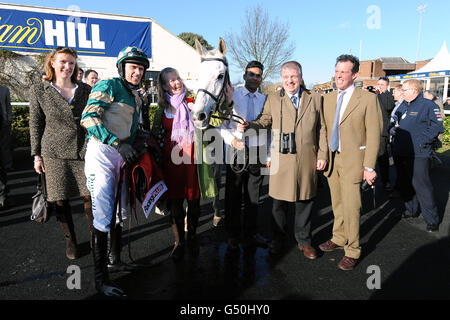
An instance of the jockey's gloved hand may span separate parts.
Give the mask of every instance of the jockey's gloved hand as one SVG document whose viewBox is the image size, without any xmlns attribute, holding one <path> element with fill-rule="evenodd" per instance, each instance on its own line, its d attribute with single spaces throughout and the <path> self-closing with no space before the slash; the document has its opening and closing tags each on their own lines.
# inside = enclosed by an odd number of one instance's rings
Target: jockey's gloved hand
<svg viewBox="0 0 450 320">
<path fill-rule="evenodd" d="M 130 163 L 130 164 L 134 162 L 138 159 L 138 155 L 137 152 L 130 144 L 121 142 L 120 140 L 117 140 L 112 143 L 112 147 L 116 148 L 119 153 L 122 157 L 125 162 Z"/>
</svg>

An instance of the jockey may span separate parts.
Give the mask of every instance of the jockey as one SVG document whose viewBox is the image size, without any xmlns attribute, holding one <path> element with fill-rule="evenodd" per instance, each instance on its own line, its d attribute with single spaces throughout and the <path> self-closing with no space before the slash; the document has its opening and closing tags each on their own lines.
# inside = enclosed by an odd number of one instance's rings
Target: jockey
<svg viewBox="0 0 450 320">
<path fill-rule="evenodd" d="M 142 50 L 136 47 L 127 47 L 119 52 L 116 64 L 120 77 L 101 81 L 93 87 L 81 119 L 81 125 L 86 127 L 88 140 L 85 158 L 85 173 L 87 180 L 87 186 L 91 195 L 94 220 L 94 229 L 92 242 L 95 273 L 95 286 L 98 291 L 108 296 L 125 296 L 124 292 L 112 284 L 109 279 L 108 268 L 111 272 L 118 267 L 124 265 L 120 260 L 122 221 L 126 215 L 127 194 L 126 181 L 120 185 L 121 177 L 121 168 L 124 163 L 131 164 L 137 160 L 138 156 L 137 152 L 132 146 L 137 133 L 142 100 L 137 92 L 146 70 L 149 66 L 148 58 Z M 121 187 L 120 208 L 116 208 L 116 197 Z M 108 232 L 110 232 L 110 246 L 108 258 Z"/>
</svg>

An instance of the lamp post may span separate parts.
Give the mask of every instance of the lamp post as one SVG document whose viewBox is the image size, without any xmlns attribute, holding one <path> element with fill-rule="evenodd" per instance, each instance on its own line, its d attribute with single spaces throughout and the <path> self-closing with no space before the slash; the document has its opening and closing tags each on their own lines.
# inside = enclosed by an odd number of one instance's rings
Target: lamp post
<svg viewBox="0 0 450 320">
<path fill-rule="evenodd" d="M 429 6 L 427 4 L 417 7 L 417 12 L 418 10 L 420 18 L 419 23 L 419 27 L 418 38 L 417 51 L 416 60 L 417 62 L 419 58 L 420 44 L 420 39 L 421 33 L 422 19 L 424 12 L 425 14 L 425 9 Z"/>
</svg>

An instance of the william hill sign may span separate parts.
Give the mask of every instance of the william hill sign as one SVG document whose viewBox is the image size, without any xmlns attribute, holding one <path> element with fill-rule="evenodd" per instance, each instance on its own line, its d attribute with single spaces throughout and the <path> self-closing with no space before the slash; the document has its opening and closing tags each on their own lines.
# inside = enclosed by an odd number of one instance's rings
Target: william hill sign
<svg viewBox="0 0 450 320">
<path fill-rule="evenodd" d="M 113 57 L 117 56 L 118 52 L 126 46 L 138 46 L 151 58 L 151 21 L 142 22 L 125 20 L 102 19 L 85 16 L 76 16 L 38 12 L 7 9 L 0 9 L 0 49 L 19 51 L 46 52 L 61 46 L 74 48 L 80 54 Z"/>
</svg>

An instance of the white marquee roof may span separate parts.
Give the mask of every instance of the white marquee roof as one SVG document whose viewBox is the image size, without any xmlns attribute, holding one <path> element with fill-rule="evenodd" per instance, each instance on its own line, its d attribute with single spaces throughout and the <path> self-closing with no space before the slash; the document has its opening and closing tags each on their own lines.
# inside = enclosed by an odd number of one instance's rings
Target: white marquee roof
<svg viewBox="0 0 450 320">
<path fill-rule="evenodd" d="M 431 72 L 435 71 L 439 71 L 450 70 L 450 54 L 447 49 L 446 42 L 445 40 L 440 50 L 436 56 L 429 62 L 421 68 L 417 70 L 412 72 L 413 73 Z"/>
</svg>

